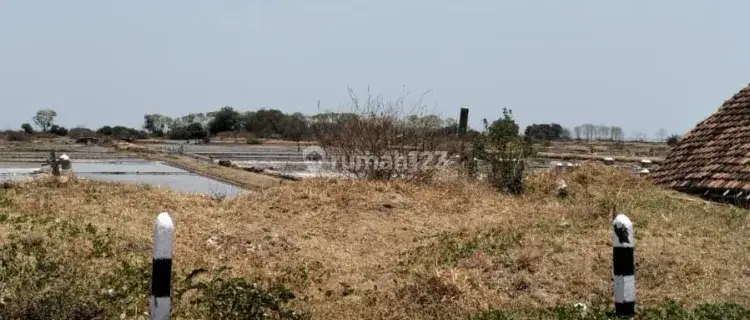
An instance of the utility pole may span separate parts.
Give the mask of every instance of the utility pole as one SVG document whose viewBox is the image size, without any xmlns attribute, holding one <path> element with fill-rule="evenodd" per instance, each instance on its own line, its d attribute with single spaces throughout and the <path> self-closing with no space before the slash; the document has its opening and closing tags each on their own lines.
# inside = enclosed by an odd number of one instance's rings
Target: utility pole
<svg viewBox="0 0 750 320">
<path fill-rule="evenodd" d="M 473 175 L 473 158 L 472 154 L 466 151 L 466 138 L 468 123 L 468 118 L 469 108 L 460 107 L 460 112 L 458 132 L 458 137 L 460 141 L 460 151 L 459 156 L 464 166 L 469 166 L 469 170 Z"/>
<path fill-rule="evenodd" d="M 458 131 L 459 136 L 463 136 L 467 133 L 468 116 L 469 108 L 463 108 L 463 106 L 460 110 L 459 125 Z"/>
<path fill-rule="evenodd" d="M 52 174 L 55 176 L 59 176 L 60 174 L 59 160 L 56 156 L 56 152 L 54 150 L 50 152 L 50 163 L 52 170 Z"/>
</svg>

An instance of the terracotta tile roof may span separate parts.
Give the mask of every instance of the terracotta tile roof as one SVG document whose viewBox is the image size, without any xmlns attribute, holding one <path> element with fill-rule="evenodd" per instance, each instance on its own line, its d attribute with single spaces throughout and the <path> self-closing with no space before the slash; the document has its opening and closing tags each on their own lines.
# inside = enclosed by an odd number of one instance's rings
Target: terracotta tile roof
<svg viewBox="0 0 750 320">
<path fill-rule="evenodd" d="M 750 190 L 750 86 L 742 89 L 719 107 L 717 111 L 704 120 L 700 122 L 690 131 L 681 137 L 680 142 L 671 151 L 660 166 L 650 176 L 656 184 L 666 187 L 677 188 L 709 188 Z"/>
</svg>

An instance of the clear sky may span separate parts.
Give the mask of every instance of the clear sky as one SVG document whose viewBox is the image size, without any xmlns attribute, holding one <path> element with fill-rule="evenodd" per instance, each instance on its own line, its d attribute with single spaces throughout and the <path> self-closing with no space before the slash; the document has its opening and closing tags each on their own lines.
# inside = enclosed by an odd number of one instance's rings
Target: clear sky
<svg viewBox="0 0 750 320">
<path fill-rule="evenodd" d="M 95 128 L 109 123 L 140 127 L 145 113 L 160 113 L 172 116 L 215 110 L 226 104 L 244 111 L 264 107 L 314 114 L 319 99 L 323 108 L 336 108 L 347 100 L 347 86 L 351 86 L 363 96 L 368 85 L 387 99 L 396 99 L 406 89 L 412 104 L 423 91 L 432 90 L 423 100 L 443 115 L 457 117 L 460 105 L 470 107 L 470 125 L 479 128 L 482 118 L 496 119 L 504 106 L 512 109 L 521 126 L 538 122 L 556 122 L 569 127 L 586 122 L 622 126 L 626 134 L 639 130 L 653 137 L 659 128 L 681 134 L 714 111 L 725 100 L 750 82 L 750 43 L 747 39 L 749 1 L 642 0 L 624 1 L 578 0 L 473 0 L 457 1 L 435 0 L 330 0 L 308 1 L 206 0 L 112 1 L 90 0 L 0 0 L 0 128 L 18 128 L 43 107 L 57 110 L 59 124 L 70 127 L 80 125 Z"/>
</svg>

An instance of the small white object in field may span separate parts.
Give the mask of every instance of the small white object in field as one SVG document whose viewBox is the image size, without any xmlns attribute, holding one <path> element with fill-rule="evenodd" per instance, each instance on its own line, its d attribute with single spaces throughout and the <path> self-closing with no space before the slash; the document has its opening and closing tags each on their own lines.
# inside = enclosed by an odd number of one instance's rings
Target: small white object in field
<svg viewBox="0 0 750 320">
<path fill-rule="evenodd" d="M 66 154 L 62 154 L 58 159 L 60 166 L 61 170 L 70 170 L 71 168 L 71 162 L 69 156 Z"/>
<path fill-rule="evenodd" d="M 643 164 L 650 164 L 653 162 L 649 159 L 643 159 L 639 161 Z"/>
<path fill-rule="evenodd" d="M 581 302 L 574 304 L 574 307 L 580 310 L 581 314 L 581 315 L 585 315 L 587 312 L 587 306 L 583 303 L 579 303 Z"/>
<path fill-rule="evenodd" d="M 217 242 L 218 238 L 215 236 L 211 236 L 206 242 L 207 246 L 215 248 L 218 248 L 219 246 Z"/>
<path fill-rule="evenodd" d="M 605 164 L 613 164 L 615 161 L 615 159 L 611 157 L 605 157 L 602 159 Z"/>
<path fill-rule="evenodd" d="M 640 170 L 639 173 L 642 174 L 647 174 L 651 172 L 648 169 L 644 168 Z"/>
<path fill-rule="evenodd" d="M 556 161 L 551 163 L 551 170 L 558 172 L 564 171 L 564 164 L 558 161 Z"/>
<path fill-rule="evenodd" d="M 567 196 L 568 192 L 568 186 L 564 179 L 559 179 L 557 182 L 556 191 L 556 195 L 560 197 L 564 197 Z"/>
</svg>

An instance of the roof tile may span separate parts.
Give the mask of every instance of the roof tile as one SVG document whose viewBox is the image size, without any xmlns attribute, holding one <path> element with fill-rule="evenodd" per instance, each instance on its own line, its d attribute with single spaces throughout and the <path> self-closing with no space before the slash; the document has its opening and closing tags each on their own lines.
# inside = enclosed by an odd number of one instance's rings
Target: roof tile
<svg viewBox="0 0 750 320">
<path fill-rule="evenodd" d="M 681 141 L 670 152 L 661 165 L 652 172 L 651 177 L 656 184 L 669 187 L 725 188 L 750 190 L 750 86 L 747 86 L 723 103 L 716 111 L 700 122 L 690 131 L 682 136 Z"/>
</svg>

